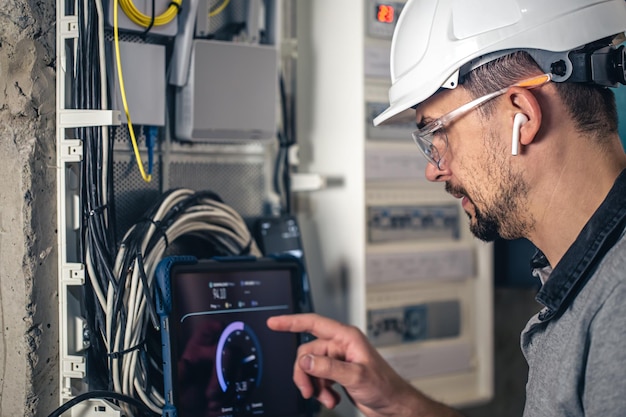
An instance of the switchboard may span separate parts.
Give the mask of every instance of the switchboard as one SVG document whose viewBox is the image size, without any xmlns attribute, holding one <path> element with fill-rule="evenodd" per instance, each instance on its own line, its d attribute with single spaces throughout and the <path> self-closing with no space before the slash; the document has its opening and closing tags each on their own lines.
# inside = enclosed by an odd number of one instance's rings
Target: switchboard
<svg viewBox="0 0 626 417">
<path fill-rule="evenodd" d="M 390 82 L 389 59 L 393 29 L 405 1 L 386 2 L 374 0 L 337 2 L 317 0 L 298 8 L 298 110 L 301 170 L 342 177 L 342 185 L 300 197 L 301 216 L 310 220 L 302 235 L 310 263 L 324 282 L 318 285 L 318 292 L 329 291 L 316 308 L 360 327 L 397 372 L 427 394 L 452 405 L 461 406 L 487 401 L 493 394 L 492 367 L 492 246 L 476 240 L 469 232 L 467 218 L 458 201 L 444 191 L 443 185 L 428 182 L 424 174 L 426 162 L 410 136 L 416 125 L 410 110 L 393 124 L 374 127 L 371 120 L 387 106 Z M 338 410 L 341 415 L 353 413 L 349 406 Z M 358 15 L 362 19 L 346 19 Z"/>
</svg>

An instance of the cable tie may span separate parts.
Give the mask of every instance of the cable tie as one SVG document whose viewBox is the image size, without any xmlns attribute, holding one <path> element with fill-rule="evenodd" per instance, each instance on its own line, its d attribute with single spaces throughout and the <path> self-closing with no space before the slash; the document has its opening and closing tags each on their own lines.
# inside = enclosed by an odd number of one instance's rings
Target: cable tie
<svg viewBox="0 0 626 417">
<path fill-rule="evenodd" d="M 139 223 L 144 222 L 148 222 L 154 225 L 157 230 L 159 231 L 163 238 L 165 242 L 167 249 L 169 246 L 169 241 L 166 232 L 166 228 L 162 225 L 161 221 L 156 221 L 150 218 L 142 218 L 139 222 Z"/>
<path fill-rule="evenodd" d="M 114 359 L 117 359 L 128 353 L 138 350 L 144 347 L 145 345 L 145 340 L 142 340 L 141 342 L 134 346 L 121 351 L 120 352 L 116 352 L 108 353 L 107 356 Z"/>
<path fill-rule="evenodd" d="M 243 248 L 242 249 L 240 254 L 243 255 L 249 255 L 251 251 L 252 241 L 252 239 L 250 239 L 245 247 Z"/>
<path fill-rule="evenodd" d="M 177 12 L 175 13 L 179 14 L 181 10 L 181 8 L 180 4 L 174 1 L 171 1 L 168 6 L 168 8 L 172 6 L 175 6 L 177 8 Z"/>
<path fill-rule="evenodd" d="M 91 216 L 95 216 L 96 214 L 100 214 L 104 212 L 104 210 L 108 208 L 108 205 L 106 204 L 101 206 L 93 208 L 94 209 L 89 210 L 88 215 Z"/>
</svg>

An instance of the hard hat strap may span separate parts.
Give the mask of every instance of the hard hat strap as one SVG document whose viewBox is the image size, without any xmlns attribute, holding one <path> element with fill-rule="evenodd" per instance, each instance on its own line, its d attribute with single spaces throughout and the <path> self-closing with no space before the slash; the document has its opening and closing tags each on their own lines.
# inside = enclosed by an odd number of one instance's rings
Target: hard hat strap
<svg viewBox="0 0 626 417">
<path fill-rule="evenodd" d="M 571 51 L 557 52 L 535 49 L 511 49 L 498 51 L 481 56 L 463 65 L 459 71 L 459 82 L 463 83 L 464 77 L 473 70 L 487 63 L 504 56 L 520 51 L 526 51 L 544 72 L 552 74 L 552 82 L 572 82 L 592 84 L 609 87 L 616 87 L 620 84 L 626 84 L 626 50 L 624 46 L 615 47 L 611 42 L 612 37 L 587 45 L 583 48 Z"/>
<path fill-rule="evenodd" d="M 623 45 L 616 48 L 610 45 L 591 52 L 570 52 L 569 57 L 573 66 L 572 76 L 566 81 L 589 83 L 610 87 L 616 87 L 620 84 L 626 84 L 626 52 Z"/>
</svg>

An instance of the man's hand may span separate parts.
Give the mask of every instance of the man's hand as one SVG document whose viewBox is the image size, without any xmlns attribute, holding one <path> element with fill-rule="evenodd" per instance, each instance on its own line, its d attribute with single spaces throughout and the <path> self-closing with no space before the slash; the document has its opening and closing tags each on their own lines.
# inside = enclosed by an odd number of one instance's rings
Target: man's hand
<svg viewBox="0 0 626 417">
<path fill-rule="evenodd" d="M 339 393 L 331 386 L 336 383 L 342 386 L 357 408 L 368 417 L 397 416 L 459 416 L 454 411 L 424 396 L 395 372 L 368 341 L 365 335 L 357 328 L 314 314 L 299 314 L 273 317 L 268 320 L 267 325 L 273 330 L 312 334 L 316 339 L 300 346 L 294 369 L 294 381 L 305 398 L 314 397 L 329 409 L 335 408 L 340 399 Z"/>
</svg>

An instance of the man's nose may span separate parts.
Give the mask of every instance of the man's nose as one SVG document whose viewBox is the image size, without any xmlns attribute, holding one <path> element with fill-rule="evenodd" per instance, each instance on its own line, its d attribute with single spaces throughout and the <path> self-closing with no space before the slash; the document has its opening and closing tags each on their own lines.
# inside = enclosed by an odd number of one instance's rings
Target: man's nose
<svg viewBox="0 0 626 417">
<path fill-rule="evenodd" d="M 442 159 L 439 164 L 439 168 L 434 164 L 430 162 L 427 165 L 425 171 L 425 175 L 428 180 L 432 182 L 442 182 L 448 180 L 451 174 L 445 159 Z"/>
</svg>

